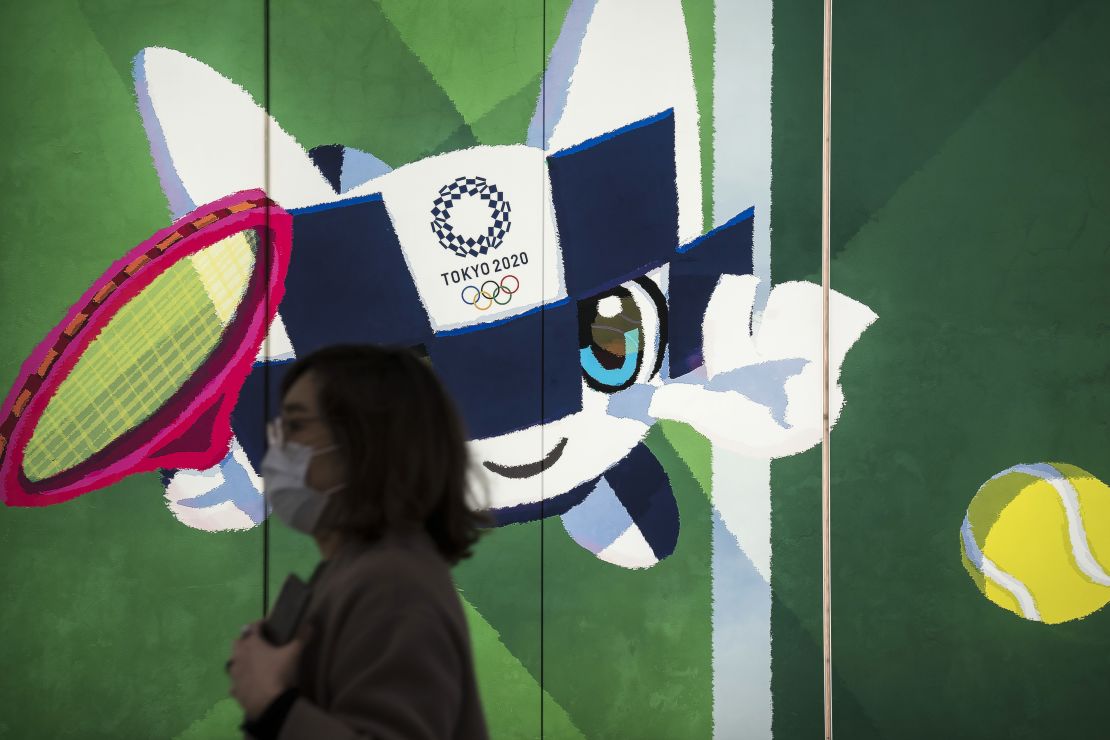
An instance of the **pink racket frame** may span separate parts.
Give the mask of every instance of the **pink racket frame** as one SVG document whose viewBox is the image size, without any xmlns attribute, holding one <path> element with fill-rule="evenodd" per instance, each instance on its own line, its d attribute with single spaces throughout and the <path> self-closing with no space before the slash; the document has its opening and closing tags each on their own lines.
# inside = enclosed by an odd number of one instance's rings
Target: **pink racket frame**
<svg viewBox="0 0 1110 740">
<path fill-rule="evenodd" d="M 230 415 L 281 301 L 292 248 L 292 217 L 258 189 L 236 193 L 199 208 L 135 247 L 101 276 L 23 363 L 19 376 L 0 410 L 0 499 L 10 506 L 42 506 L 63 502 L 118 481 L 126 476 L 166 468 L 209 468 L 226 456 L 232 435 Z M 88 346 L 119 310 L 174 264 L 230 236 L 252 229 L 258 232 L 258 251 L 243 299 L 215 349 L 183 386 L 155 413 L 82 463 L 44 480 L 32 482 L 23 473 L 24 451 L 45 408 Z"/>
</svg>

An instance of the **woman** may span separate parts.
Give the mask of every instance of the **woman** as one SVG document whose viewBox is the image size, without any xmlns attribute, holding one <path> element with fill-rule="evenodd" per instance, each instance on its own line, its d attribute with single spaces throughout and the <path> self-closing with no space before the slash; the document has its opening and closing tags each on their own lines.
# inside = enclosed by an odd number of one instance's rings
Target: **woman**
<svg viewBox="0 0 1110 740">
<path fill-rule="evenodd" d="M 232 693 L 245 712 L 244 732 L 257 740 L 315 738 L 487 738 L 487 731 L 478 695 L 466 622 L 449 568 L 468 555 L 486 519 L 467 504 L 467 443 L 456 411 L 430 367 L 410 350 L 360 346 L 324 348 L 293 363 L 282 381 L 282 410 L 261 469 L 274 514 L 290 526 L 314 537 L 323 556 L 311 582 L 313 590 L 299 638 L 283 646 L 273 646 L 259 634 L 260 623 L 249 624 L 235 642 L 228 666 Z"/>
</svg>

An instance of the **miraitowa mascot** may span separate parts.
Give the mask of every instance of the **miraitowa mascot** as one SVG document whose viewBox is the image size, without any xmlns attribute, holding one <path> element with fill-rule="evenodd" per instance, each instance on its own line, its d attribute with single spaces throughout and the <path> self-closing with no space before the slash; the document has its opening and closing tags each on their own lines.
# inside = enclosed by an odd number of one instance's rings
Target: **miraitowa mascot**
<svg viewBox="0 0 1110 740">
<path fill-rule="evenodd" d="M 289 359 L 337 342 L 392 343 L 421 348 L 455 397 L 471 436 L 471 453 L 486 475 L 492 511 L 502 526 L 556 515 L 576 542 L 616 568 L 649 568 L 675 551 L 680 523 L 667 475 L 642 441 L 657 419 L 685 421 L 711 441 L 714 455 L 766 459 L 795 454 L 819 443 L 821 423 L 820 286 L 786 282 L 770 290 L 754 328 L 753 221 L 767 216 L 749 209 L 703 234 L 698 115 L 685 24 L 679 0 L 646 3 L 574 1 L 550 58 L 533 120 L 521 145 L 476 146 L 392 168 L 370 154 L 334 144 L 306 150 L 262 111 L 245 91 L 202 62 L 170 49 L 147 48 L 133 65 L 139 104 L 161 181 L 175 218 L 219 197 L 264 185 L 262 131 L 269 127 L 269 196 L 293 215 L 293 247 L 279 316 L 270 329 L 269 355 L 260 355 L 233 417 L 237 434 L 225 461 L 209 471 L 173 470 L 165 485 L 170 508 L 183 523 L 209 531 L 252 527 L 265 517 L 258 467 L 263 451 L 262 375 L 274 389 Z M 713 506 L 766 586 L 770 578 L 770 493 L 714 483 Z M 876 315 L 866 306 L 833 292 L 830 359 L 832 423 L 844 403 L 838 379 L 842 359 Z"/>
</svg>

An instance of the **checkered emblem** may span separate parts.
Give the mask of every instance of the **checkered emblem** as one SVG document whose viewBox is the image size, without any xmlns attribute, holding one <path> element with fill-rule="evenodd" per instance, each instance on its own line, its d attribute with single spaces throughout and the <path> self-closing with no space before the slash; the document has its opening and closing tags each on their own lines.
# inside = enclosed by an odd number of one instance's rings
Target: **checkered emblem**
<svg viewBox="0 0 1110 740">
<path fill-rule="evenodd" d="M 458 177 L 451 183 L 440 188 L 438 197 L 433 202 L 431 227 L 441 246 L 462 257 L 485 255 L 489 250 L 498 248 L 511 227 L 509 215 L 511 208 L 503 193 L 494 185 L 488 183 L 484 177 Z M 477 197 L 486 202 L 491 212 L 492 222 L 482 235 L 468 236 L 457 233 L 450 221 L 452 207 L 465 197 Z"/>
</svg>

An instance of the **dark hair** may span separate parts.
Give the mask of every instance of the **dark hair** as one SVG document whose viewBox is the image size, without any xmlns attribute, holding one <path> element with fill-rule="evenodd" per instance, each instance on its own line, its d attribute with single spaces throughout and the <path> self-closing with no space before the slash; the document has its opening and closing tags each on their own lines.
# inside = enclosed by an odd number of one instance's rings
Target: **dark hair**
<svg viewBox="0 0 1110 740">
<path fill-rule="evenodd" d="M 481 529 L 492 524 L 487 513 L 474 510 L 468 502 L 467 476 L 469 459 L 466 437 L 457 408 L 428 363 L 408 348 L 367 345 L 338 345 L 320 349 L 292 363 L 281 383 L 282 396 L 304 375 L 310 371 L 316 381 L 321 416 L 331 431 L 344 462 L 347 484 L 332 494 L 318 527 L 365 540 L 375 540 L 389 532 L 424 527 L 444 557 L 452 564 L 471 555 L 471 547 L 481 535 Z"/>
</svg>

